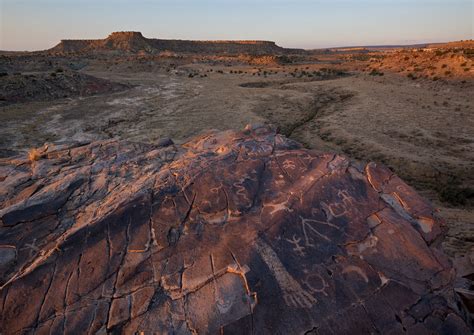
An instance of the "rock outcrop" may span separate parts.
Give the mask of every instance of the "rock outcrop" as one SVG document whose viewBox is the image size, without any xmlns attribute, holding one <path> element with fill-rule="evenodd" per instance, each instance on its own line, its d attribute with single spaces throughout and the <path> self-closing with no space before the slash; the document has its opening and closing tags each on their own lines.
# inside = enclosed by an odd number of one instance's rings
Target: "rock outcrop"
<svg viewBox="0 0 474 335">
<path fill-rule="evenodd" d="M 16 103 L 20 103 L 32 101 L 45 101 L 53 99 L 57 99 L 81 96 L 89 96 L 98 94 L 111 93 L 125 90 L 131 87 L 127 85 L 88 75 L 71 71 L 65 71 L 61 70 L 48 73 L 24 74 L 16 74 L 4 76 L 0 81 L 0 106 Z"/>
<path fill-rule="evenodd" d="M 254 55 L 271 54 L 298 53 L 305 52 L 300 49 L 287 49 L 276 45 L 275 42 L 269 41 L 233 40 L 201 41 L 164 39 L 150 39 L 146 38 L 139 32 L 114 32 L 105 39 L 89 40 L 64 40 L 48 51 L 54 53 L 79 53 L 102 52 L 114 51 L 134 53 L 140 52 L 151 53 L 157 53 L 165 51 L 179 53 L 222 54 L 250 54 Z"/>
<path fill-rule="evenodd" d="M 0 160 L 0 309 L 2 334 L 112 333 L 163 334 L 223 333 L 290 334 L 419 333 L 469 334 L 469 329 L 457 313 L 452 294 L 453 269 L 437 247 L 443 227 L 429 203 L 385 167 L 372 163 L 365 165 L 352 162 L 343 156 L 310 151 L 264 127 L 253 126 L 241 131 L 209 132 L 177 147 L 169 139 L 154 145 L 129 143 L 112 140 L 91 143 L 49 145 L 31 152 L 29 156 Z"/>
</svg>

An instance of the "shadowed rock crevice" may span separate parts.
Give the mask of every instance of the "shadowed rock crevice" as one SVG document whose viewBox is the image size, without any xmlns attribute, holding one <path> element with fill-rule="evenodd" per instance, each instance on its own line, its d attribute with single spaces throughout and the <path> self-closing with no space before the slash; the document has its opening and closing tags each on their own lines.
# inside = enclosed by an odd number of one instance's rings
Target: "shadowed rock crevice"
<svg viewBox="0 0 474 335">
<path fill-rule="evenodd" d="M 436 243 L 445 228 L 430 204 L 386 168 L 372 163 L 365 166 L 336 154 L 322 154 L 306 150 L 267 127 L 249 125 L 244 131 L 208 132 L 179 146 L 140 144 L 110 140 L 78 145 L 72 144 L 51 145 L 38 149 L 35 159 L 20 156 L 0 161 L 0 234 L 1 334 L 35 333 L 173 333 L 177 334 L 234 333 L 284 333 L 335 334 L 403 332 L 452 333 L 466 334 L 470 331 L 456 306 L 453 290 L 454 271 Z"/>
</svg>

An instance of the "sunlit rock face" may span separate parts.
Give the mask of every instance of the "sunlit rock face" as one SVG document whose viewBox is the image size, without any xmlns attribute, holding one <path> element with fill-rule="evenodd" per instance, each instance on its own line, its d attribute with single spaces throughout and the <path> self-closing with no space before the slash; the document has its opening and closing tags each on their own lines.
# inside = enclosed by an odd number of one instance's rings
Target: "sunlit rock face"
<svg viewBox="0 0 474 335">
<path fill-rule="evenodd" d="M 264 127 L 254 126 L 241 131 L 209 132 L 178 147 L 168 140 L 155 145 L 136 144 L 113 140 L 90 143 L 49 145 L 30 153 L 29 157 L 18 157 L 0 161 L 0 283 L 1 334 L 35 333 L 40 334 L 74 333 L 205 334 L 292 334 L 423 333 L 469 334 L 469 329 L 453 308 L 451 284 L 454 275 L 448 261 L 437 248 L 442 226 L 429 203 L 382 165 L 353 163 L 343 156 L 312 152 Z"/>
</svg>

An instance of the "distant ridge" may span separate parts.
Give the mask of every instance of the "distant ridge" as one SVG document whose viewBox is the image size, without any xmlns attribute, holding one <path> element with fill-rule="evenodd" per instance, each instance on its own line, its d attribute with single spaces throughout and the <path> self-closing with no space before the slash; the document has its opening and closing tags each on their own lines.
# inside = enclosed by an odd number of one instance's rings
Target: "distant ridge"
<svg viewBox="0 0 474 335">
<path fill-rule="evenodd" d="M 113 32 L 106 39 L 86 40 L 63 40 L 57 45 L 47 51 L 54 53 L 77 53 L 100 52 L 109 52 L 114 51 L 132 53 L 144 52 L 145 53 L 157 53 L 165 51 L 180 53 L 212 53 L 235 54 L 245 53 L 250 54 L 283 54 L 291 52 L 301 53 L 305 51 L 301 49 L 288 49 L 278 46 L 275 42 L 269 41 L 247 40 L 228 40 L 206 41 L 179 40 L 157 39 L 152 39 L 146 38 L 139 32 L 128 31 L 126 32 Z"/>
</svg>

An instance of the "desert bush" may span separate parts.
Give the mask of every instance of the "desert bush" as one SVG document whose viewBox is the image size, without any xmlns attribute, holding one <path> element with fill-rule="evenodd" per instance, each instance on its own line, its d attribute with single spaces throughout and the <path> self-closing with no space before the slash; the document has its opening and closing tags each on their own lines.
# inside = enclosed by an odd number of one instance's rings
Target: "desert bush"
<svg viewBox="0 0 474 335">
<path fill-rule="evenodd" d="M 441 68 L 444 68 L 442 69 L 447 68 L 447 64 L 443 64 Z"/>
<path fill-rule="evenodd" d="M 28 153 L 28 158 L 30 162 L 36 161 L 40 159 L 41 158 L 41 154 L 40 153 L 37 149 L 33 148 L 35 149 L 31 149 Z"/>
<path fill-rule="evenodd" d="M 447 75 L 447 76 L 451 74 L 451 71 L 445 71 L 445 75 Z"/>
<path fill-rule="evenodd" d="M 474 199 L 474 189 L 467 187 L 463 187 L 456 185 L 449 185 L 448 187 L 444 187 L 440 191 L 440 195 L 442 200 L 450 203 L 454 205 L 465 205 Z"/>
<path fill-rule="evenodd" d="M 410 73 L 406 76 L 409 78 L 413 80 L 416 80 L 418 78 L 412 73 Z"/>
<path fill-rule="evenodd" d="M 369 73 L 369 75 L 376 76 L 383 76 L 384 74 L 384 73 L 379 71 L 375 69 L 371 69 L 373 70 Z"/>
</svg>

